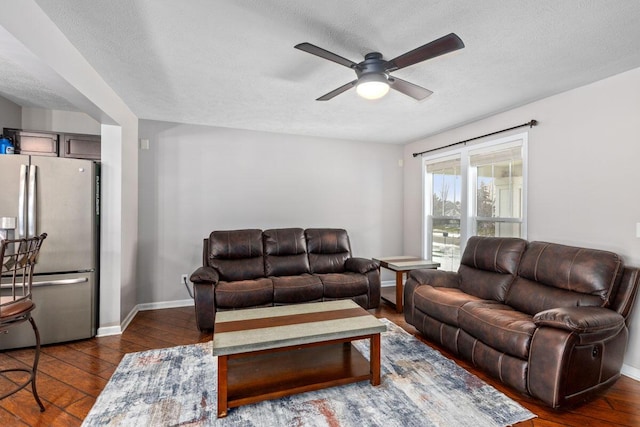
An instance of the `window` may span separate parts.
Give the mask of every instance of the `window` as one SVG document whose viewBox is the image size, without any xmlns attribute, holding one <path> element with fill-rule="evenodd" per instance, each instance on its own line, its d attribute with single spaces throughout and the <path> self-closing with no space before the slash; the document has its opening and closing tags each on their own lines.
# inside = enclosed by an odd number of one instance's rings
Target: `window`
<svg viewBox="0 0 640 427">
<path fill-rule="evenodd" d="M 475 185 L 474 189 L 476 196 L 474 209 L 473 235 L 505 237 L 518 237 L 522 236 L 523 186 L 523 161 L 521 152 L 522 144 L 513 145 L 508 144 L 491 147 L 482 151 L 470 151 L 470 174 L 474 177 Z"/>
<path fill-rule="evenodd" d="M 424 158 L 425 186 L 424 205 L 425 219 L 424 252 L 426 257 L 440 263 L 441 269 L 456 271 L 459 267 L 461 252 L 468 238 L 473 235 L 526 238 L 526 163 L 525 158 L 527 134 L 521 134 Z"/>
<path fill-rule="evenodd" d="M 442 159 L 438 158 L 426 163 L 428 182 L 430 206 L 428 220 L 430 246 L 431 254 L 428 258 L 440 263 L 442 269 L 452 270 L 456 269 L 459 263 L 460 253 L 462 198 L 462 186 L 463 178 L 461 168 L 461 158 L 459 154 L 453 157 Z"/>
</svg>

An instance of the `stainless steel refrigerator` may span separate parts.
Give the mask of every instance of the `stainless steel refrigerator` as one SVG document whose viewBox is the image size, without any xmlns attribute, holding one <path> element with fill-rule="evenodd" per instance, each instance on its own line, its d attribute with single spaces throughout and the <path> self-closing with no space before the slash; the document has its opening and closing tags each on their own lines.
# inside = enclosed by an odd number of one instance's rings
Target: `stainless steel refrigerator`
<svg viewBox="0 0 640 427">
<path fill-rule="evenodd" d="M 16 237 L 39 235 L 44 232 L 48 235 L 43 244 L 35 269 L 33 284 L 33 299 L 36 305 L 33 315 L 40 331 L 42 344 L 70 341 L 95 336 L 97 320 L 99 223 L 99 164 L 94 161 L 54 157 L 19 155 L 0 155 L 0 217 L 15 217 L 17 226 L 15 232 Z M 36 344 L 29 323 L 24 323 L 18 328 L 14 328 L 7 334 L 0 335 L 0 349 L 23 347 Z"/>
</svg>

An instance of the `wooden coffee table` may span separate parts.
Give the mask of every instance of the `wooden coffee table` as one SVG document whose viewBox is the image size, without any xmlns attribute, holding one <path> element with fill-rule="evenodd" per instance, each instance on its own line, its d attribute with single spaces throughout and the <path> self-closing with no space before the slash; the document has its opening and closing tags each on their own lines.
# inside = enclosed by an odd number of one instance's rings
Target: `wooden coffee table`
<svg viewBox="0 0 640 427">
<path fill-rule="evenodd" d="M 386 331 L 386 325 L 351 300 L 334 301 L 221 312 L 216 313 L 214 329 L 213 355 L 218 357 L 218 417 L 226 417 L 229 408 L 314 390 L 367 380 L 374 386 L 380 384 L 380 333 Z M 370 356 L 369 361 L 353 347 L 352 340 L 370 339 Z"/>
</svg>

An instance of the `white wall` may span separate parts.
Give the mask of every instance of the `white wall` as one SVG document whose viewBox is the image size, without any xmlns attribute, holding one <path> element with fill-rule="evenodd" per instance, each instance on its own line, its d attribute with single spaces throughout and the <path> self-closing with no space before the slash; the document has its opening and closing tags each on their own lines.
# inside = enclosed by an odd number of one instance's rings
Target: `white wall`
<svg viewBox="0 0 640 427">
<path fill-rule="evenodd" d="M 21 107 L 9 100 L 3 97 L 0 97 L 0 133 L 2 132 L 2 128 L 6 127 L 9 128 L 20 128 L 21 124 Z"/>
<path fill-rule="evenodd" d="M 139 190 L 138 181 L 139 176 L 138 169 L 138 119 L 132 114 L 127 114 L 118 121 L 122 124 L 118 150 L 120 151 L 116 168 L 118 179 L 118 186 L 113 189 L 120 196 L 119 203 L 121 207 L 120 211 L 111 210 L 112 219 L 117 218 L 118 225 L 115 229 L 120 241 L 119 250 L 116 254 L 121 274 L 116 282 L 120 287 L 120 319 L 121 325 L 139 302 L 136 297 L 140 284 L 137 280 L 137 270 L 139 250 L 138 229 Z"/>
<path fill-rule="evenodd" d="M 420 157 L 413 158 L 412 153 L 430 149 L 524 123 L 532 119 L 539 120 L 539 125 L 529 130 L 528 239 L 545 241 L 610 250 L 620 254 L 628 265 L 640 266 L 640 238 L 636 237 L 636 223 L 640 222 L 640 199 L 637 195 L 637 188 L 640 181 L 640 148 L 638 122 L 640 115 L 640 68 L 592 84 L 545 99 L 405 146 L 404 229 L 404 253 L 421 253 L 422 203 L 421 166 Z M 640 377 L 640 304 L 637 299 L 630 327 L 631 338 L 625 360 L 625 369 L 632 371 L 635 377 Z M 528 128 L 511 131 L 516 133 Z"/>
<path fill-rule="evenodd" d="M 45 109 L 41 108 L 22 107 L 22 121 L 19 127 L 26 130 L 35 130 L 76 133 L 100 135 L 101 131 L 100 123 L 85 113 Z"/>
<path fill-rule="evenodd" d="M 354 256 L 368 257 L 398 254 L 402 249 L 402 168 L 397 164 L 402 155 L 402 146 L 386 144 L 374 144 L 209 127 L 140 121 L 140 138 L 150 139 L 150 149 L 139 151 L 139 264 L 138 268 L 139 304 L 187 299 L 187 291 L 180 283 L 180 274 L 194 271 L 202 262 L 202 240 L 213 230 L 248 228 L 306 227 L 341 227 L 349 232 Z"/>
</svg>

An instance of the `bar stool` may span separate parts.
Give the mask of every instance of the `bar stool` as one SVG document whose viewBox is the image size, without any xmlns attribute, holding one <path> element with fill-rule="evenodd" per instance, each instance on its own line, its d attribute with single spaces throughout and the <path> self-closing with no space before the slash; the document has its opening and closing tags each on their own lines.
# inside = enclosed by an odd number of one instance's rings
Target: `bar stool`
<svg viewBox="0 0 640 427">
<path fill-rule="evenodd" d="M 46 410 L 38 395 L 36 387 L 36 375 L 40 352 L 40 336 L 35 322 L 31 315 L 36 306 L 32 300 L 32 282 L 34 268 L 40 248 L 47 234 L 44 233 L 36 237 L 10 240 L 6 239 L 0 241 L 0 293 L 0 334 L 7 333 L 10 327 L 29 321 L 34 331 L 36 342 L 33 366 L 29 368 L 19 367 L 0 370 L 0 375 L 6 377 L 7 372 L 24 372 L 28 374 L 27 379 L 19 384 L 13 389 L 1 395 L 0 400 L 5 398 L 21 390 L 31 383 L 32 393 L 42 412 Z"/>
</svg>

